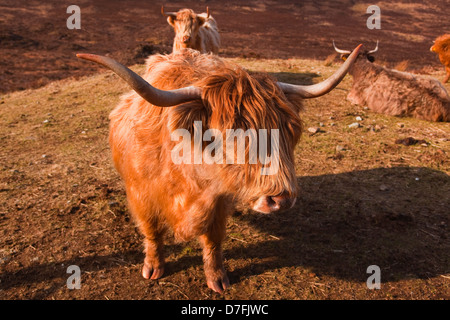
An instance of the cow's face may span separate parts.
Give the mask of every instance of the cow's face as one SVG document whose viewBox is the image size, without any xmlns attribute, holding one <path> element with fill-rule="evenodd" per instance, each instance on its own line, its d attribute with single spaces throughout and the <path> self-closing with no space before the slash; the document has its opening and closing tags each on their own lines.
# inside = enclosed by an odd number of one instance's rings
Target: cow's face
<svg viewBox="0 0 450 320">
<path fill-rule="evenodd" d="M 372 63 L 375 61 L 375 57 L 371 54 L 370 55 L 367 51 L 362 53 L 361 53 L 359 57 L 358 57 L 356 62 L 363 60 L 366 60 Z M 341 59 L 345 61 L 349 56 L 351 54 L 342 54 L 341 57 Z"/>
<path fill-rule="evenodd" d="M 179 11 L 174 15 L 168 16 L 167 20 L 170 25 L 174 28 L 175 34 L 175 40 L 180 46 L 180 48 L 190 48 L 194 47 L 199 28 L 204 24 L 205 20 L 202 16 L 196 15 L 192 10 L 188 9 L 184 9 Z"/>
<path fill-rule="evenodd" d="M 360 54 L 359 55 L 356 59 L 356 63 L 363 63 L 368 61 L 368 62 L 372 63 L 376 60 L 373 54 L 377 52 L 378 50 L 378 46 L 379 42 L 378 40 L 375 49 L 371 50 L 366 50 Z M 353 51 L 347 50 L 338 49 L 333 40 L 333 46 L 336 52 L 338 52 L 343 60 L 346 61 L 352 52 Z"/>
<path fill-rule="evenodd" d="M 217 192 L 232 196 L 239 208 L 246 207 L 262 213 L 269 213 L 290 208 L 294 205 L 297 194 L 297 183 L 295 171 L 294 148 L 300 138 L 302 124 L 298 114 L 301 105 L 300 98 L 291 96 L 291 101 L 287 99 L 274 80 L 265 75 L 250 75 L 241 68 L 227 74 L 219 74 L 208 77 L 201 86 L 203 87 L 202 103 L 186 103 L 173 108 L 170 112 L 169 121 L 169 130 L 173 131 L 182 128 L 190 132 L 192 151 L 196 146 L 196 142 L 202 140 L 201 153 L 203 159 L 197 158 L 197 163 L 201 162 L 196 171 L 200 176 L 217 184 Z M 190 163 L 195 163 L 194 154 Z"/>
</svg>

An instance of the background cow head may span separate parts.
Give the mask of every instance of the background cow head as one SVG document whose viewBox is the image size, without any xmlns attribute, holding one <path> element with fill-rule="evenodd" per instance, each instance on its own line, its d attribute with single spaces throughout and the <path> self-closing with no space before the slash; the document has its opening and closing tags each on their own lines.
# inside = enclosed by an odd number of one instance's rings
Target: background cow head
<svg viewBox="0 0 450 320">
<path fill-rule="evenodd" d="M 196 14 L 193 10 L 189 9 L 182 9 L 177 12 L 171 12 L 165 13 L 162 6 L 162 14 L 167 16 L 167 20 L 170 25 L 174 28 L 175 36 L 174 43 L 181 47 L 175 49 L 188 48 L 195 48 L 197 36 L 199 29 L 207 20 L 209 16 L 209 8 L 207 8 L 207 14 Z"/>
</svg>

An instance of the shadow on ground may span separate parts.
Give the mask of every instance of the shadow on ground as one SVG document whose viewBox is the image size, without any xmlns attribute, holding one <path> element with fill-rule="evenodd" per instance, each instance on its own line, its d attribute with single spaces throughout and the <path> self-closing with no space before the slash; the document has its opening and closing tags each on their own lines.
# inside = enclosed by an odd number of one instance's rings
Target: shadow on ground
<svg viewBox="0 0 450 320">
<path fill-rule="evenodd" d="M 286 212 L 274 215 L 242 214 L 238 219 L 268 234 L 280 239 L 260 242 L 244 249 L 225 252 L 227 258 L 274 258 L 270 264 L 251 265 L 234 271 L 232 275 L 240 279 L 248 276 L 283 267 L 306 266 L 319 275 L 329 275 L 348 280 L 365 282 L 368 276 L 366 272 L 369 265 L 378 265 L 381 269 L 383 282 L 395 281 L 414 278 L 426 278 L 450 272 L 450 243 L 448 239 L 450 177 L 444 173 L 426 168 L 394 167 L 318 176 L 298 177 L 298 183 L 302 190 L 295 207 Z"/>
<path fill-rule="evenodd" d="M 227 260 L 242 258 L 270 262 L 254 263 L 236 268 L 229 273 L 231 283 L 237 283 L 251 276 L 285 267 L 306 267 L 318 275 L 328 275 L 342 279 L 364 283 L 368 276 L 366 271 L 369 265 L 378 265 L 381 269 L 382 282 L 398 281 L 404 279 L 427 278 L 450 272 L 450 243 L 448 239 L 450 177 L 444 173 L 426 168 L 394 167 L 315 176 L 298 177 L 298 182 L 302 191 L 294 208 L 286 212 L 270 215 L 251 213 L 236 213 L 234 217 L 238 222 L 272 236 L 271 240 L 265 240 L 224 251 L 224 255 Z M 104 270 L 108 272 L 116 268 L 141 264 L 143 260 L 142 250 L 134 250 L 74 258 L 50 263 L 33 265 L 12 273 L 6 272 L 0 275 L 1 287 L 3 291 L 13 287 L 42 282 L 53 283 L 54 288 L 47 288 L 43 297 L 38 291 L 32 298 L 41 299 L 61 286 L 60 280 L 56 285 L 54 279 L 67 279 L 66 268 L 71 264 L 77 265 L 85 272 Z M 181 271 L 189 266 L 202 265 L 201 255 L 183 256 L 175 261 L 167 262 L 166 277 Z M 167 252 L 181 251 L 185 244 L 168 245 Z"/>
</svg>

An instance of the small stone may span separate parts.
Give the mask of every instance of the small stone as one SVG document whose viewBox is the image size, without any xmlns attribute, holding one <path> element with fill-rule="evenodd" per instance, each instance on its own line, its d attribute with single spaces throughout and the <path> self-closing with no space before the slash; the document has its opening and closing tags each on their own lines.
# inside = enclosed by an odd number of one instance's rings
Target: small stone
<svg viewBox="0 0 450 320">
<path fill-rule="evenodd" d="M 361 125 L 357 122 L 351 124 L 347 127 L 352 128 L 359 128 L 360 126 Z"/>
<path fill-rule="evenodd" d="M 343 146 L 339 145 L 337 145 L 336 148 L 336 152 L 344 151 L 345 149 Z"/>
<path fill-rule="evenodd" d="M 308 131 L 313 134 L 314 134 L 320 131 L 320 128 L 318 127 L 311 127 L 307 129 L 309 130 Z"/>
<path fill-rule="evenodd" d="M 362 118 L 359 116 L 358 115 L 355 119 L 357 120 L 355 121 L 362 121 Z"/>
<path fill-rule="evenodd" d="M 319 125 L 319 127 L 324 127 L 324 123 L 320 122 Z"/>
<path fill-rule="evenodd" d="M 387 185 L 382 184 L 382 186 L 381 184 L 379 188 L 381 191 L 385 191 L 389 190 L 389 187 Z"/>
<path fill-rule="evenodd" d="M 397 126 L 400 128 L 404 128 L 405 125 L 402 123 L 397 123 Z"/>
</svg>

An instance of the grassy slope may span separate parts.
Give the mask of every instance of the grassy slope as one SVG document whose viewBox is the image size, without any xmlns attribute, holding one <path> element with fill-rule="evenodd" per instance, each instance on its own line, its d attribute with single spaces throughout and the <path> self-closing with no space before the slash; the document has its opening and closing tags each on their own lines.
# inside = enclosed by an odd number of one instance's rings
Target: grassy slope
<svg viewBox="0 0 450 320">
<path fill-rule="evenodd" d="M 374 114 L 360 106 L 353 106 L 344 99 L 351 85 L 351 77 L 346 77 L 336 90 L 323 97 L 306 101 L 303 116 L 306 128 L 322 125 L 319 134 L 305 133 L 296 149 L 297 176 L 303 191 L 295 208 L 284 214 L 269 216 L 246 214 L 230 217 L 229 236 L 224 246 L 226 262 L 232 285 L 224 296 L 229 299 L 293 299 L 448 298 L 450 268 L 448 232 L 450 127 L 450 123 L 434 123 L 412 119 L 401 119 Z M 198 243 L 179 244 L 168 238 L 166 276 L 156 283 L 144 282 L 139 275 L 142 258 L 140 237 L 128 215 L 123 187 L 111 163 L 108 145 L 108 114 L 128 87 L 114 75 L 107 72 L 79 81 L 61 80 L 40 89 L 11 93 L 0 97 L 0 203 L 0 263 L 1 277 L 0 298 L 103 298 L 193 299 L 220 298 L 206 289 Z M 280 80 L 299 83 L 316 82 L 331 74 L 338 66 L 316 61 L 294 60 L 253 60 L 231 59 L 251 70 L 270 72 Z M 71 264 L 79 265 L 83 273 L 81 290 L 67 290 L 65 268 Z M 367 277 L 366 268 L 372 264 L 380 265 L 382 272 L 382 290 L 368 290 L 365 284 Z M 410 137 L 426 140 L 427 145 L 405 146 L 396 144 L 395 139 Z M 362 117 L 362 127 L 354 129 L 347 128 L 358 116 Z M 144 66 L 134 66 L 135 71 L 141 72 Z M 344 148 L 336 152 L 336 145 Z M 435 76 L 444 77 L 442 71 Z"/>
</svg>

